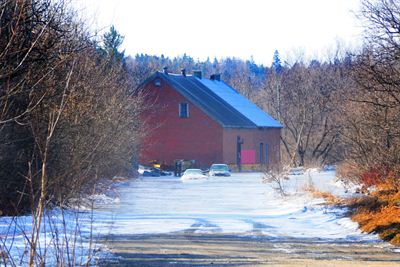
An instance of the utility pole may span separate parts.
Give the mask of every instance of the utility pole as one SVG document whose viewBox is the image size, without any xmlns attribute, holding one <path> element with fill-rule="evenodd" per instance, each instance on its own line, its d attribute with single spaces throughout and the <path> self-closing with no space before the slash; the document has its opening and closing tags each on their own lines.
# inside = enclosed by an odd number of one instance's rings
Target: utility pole
<svg viewBox="0 0 400 267">
<path fill-rule="evenodd" d="M 237 136 L 237 161 L 236 159 L 237 163 L 238 171 L 241 172 L 241 146 L 244 142 L 244 140 L 239 136 Z"/>
</svg>

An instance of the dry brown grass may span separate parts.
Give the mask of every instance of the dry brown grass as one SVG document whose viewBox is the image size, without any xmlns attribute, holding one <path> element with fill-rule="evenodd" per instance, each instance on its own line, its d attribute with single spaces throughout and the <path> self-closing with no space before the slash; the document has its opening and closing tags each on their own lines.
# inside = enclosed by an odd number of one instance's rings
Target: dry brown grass
<svg viewBox="0 0 400 267">
<path fill-rule="evenodd" d="M 400 245 L 400 192 L 398 192 L 388 185 L 384 184 L 378 186 L 376 191 L 371 193 L 371 196 L 357 199 L 353 201 L 350 206 L 353 210 L 352 219 L 360 224 L 360 229 L 368 233 L 377 233 L 383 239 L 395 245 Z"/>
<path fill-rule="evenodd" d="M 309 186 L 305 188 L 305 191 L 311 194 L 313 197 L 318 198 L 322 198 L 326 201 L 328 205 L 344 205 L 345 203 L 344 199 L 338 197 L 328 192 L 323 192 L 317 189 L 313 186 Z"/>
<path fill-rule="evenodd" d="M 364 194 L 360 197 L 351 199 L 346 201 L 345 205 L 349 207 L 352 213 L 352 219 L 359 223 L 361 230 L 370 233 L 376 233 L 383 239 L 395 245 L 400 245 L 400 166 L 393 164 L 389 169 L 386 165 L 368 166 L 362 166 L 354 162 L 349 161 L 339 166 L 337 173 L 338 176 L 349 180 L 357 182 L 363 185 L 360 192 Z M 374 190 L 367 190 L 373 188 Z"/>
<path fill-rule="evenodd" d="M 387 184 L 382 184 L 377 186 L 377 190 L 369 195 L 351 199 L 342 199 L 328 192 L 322 192 L 312 186 L 305 188 L 305 191 L 309 192 L 314 198 L 323 198 L 328 205 L 344 205 L 348 207 L 352 210 L 352 220 L 358 222 L 361 230 L 368 233 L 377 233 L 384 240 L 389 242 L 394 245 L 400 246 L 400 193 Z"/>
<path fill-rule="evenodd" d="M 352 219 L 360 224 L 360 228 L 364 231 L 370 233 L 378 233 L 381 238 L 395 245 L 400 245 L 400 207 L 392 205 L 388 206 L 383 206 L 380 210 L 376 211 L 371 211 L 363 209 L 356 211 L 352 217 Z"/>
</svg>

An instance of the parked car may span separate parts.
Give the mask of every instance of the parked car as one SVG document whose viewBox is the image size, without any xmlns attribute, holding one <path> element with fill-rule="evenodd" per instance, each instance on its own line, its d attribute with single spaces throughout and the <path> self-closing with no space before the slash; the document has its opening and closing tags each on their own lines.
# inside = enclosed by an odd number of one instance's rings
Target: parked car
<svg viewBox="0 0 400 267">
<path fill-rule="evenodd" d="M 192 180 L 203 179 L 207 179 L 207 176 L 204 175 L 202 170 L 200 169 L 188 169 L 187 168 L 181 177 L 181 180 L 185 181 L 186 180 Z"/>
<path fill-rule="evenodd" d="M 336 170 L 336 166 L 334 165 L 324 165 L 323 167 L 323 171 L 335 171 Z"/>
<path fill-rule="evenodd" d="M 172 173 L 167 171 L 162 170 L 158 168 L 153 167 L 149 167 L 141 165 L 139 165 L 138 168 L 138 173 L 143 176 L 148 177 L 152 177 L 167 176 L 172 175 Z"/>
<path fill-rule="evenodd" d="M 228 166 L 229 165 L 223 164 L 212 164 L 209 171 L 209 175 L 212 176 L 229 176 L 231 175 L 230 170 Z"/>
<path fill-rule="evenodd" d="M 305 167 L 298 167 L 294 168 L 290 168 L 288 171 L 288 175 L 303 175 L 305 171 L 304 168 Z"/>
</svg>

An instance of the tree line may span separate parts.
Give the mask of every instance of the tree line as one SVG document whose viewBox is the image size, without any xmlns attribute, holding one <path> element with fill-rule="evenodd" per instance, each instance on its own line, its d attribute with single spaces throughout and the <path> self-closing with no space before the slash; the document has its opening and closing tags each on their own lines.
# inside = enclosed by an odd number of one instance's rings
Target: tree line
<svg viewBox="0 0 400 267">
<path fill-rule="evenodd" d="M 17 214 L 21 212 L 31 211 L 40 214 L 45 206 L 58 205 L 65 205 L 69 199 L 78 197 L 82 192 L 91 190 L 92 186 L 98 179 L 118 175 L 127 175 L 131 171 L 141 133 L 141 126 L 138 117 L 142 108 L 139 94 L 134 94 L 135 82 L 124 66 L 118 47 L 114 47 L 106 41 L 119 36 L 116 32 L 111 31 L 97 42 L 83 22 L 76 19 L 75 12 L 66 1 L 38 0 L 24 1 L 16 0 L 6 0 L 0 2 L 0 214 Z"/>
</svg>

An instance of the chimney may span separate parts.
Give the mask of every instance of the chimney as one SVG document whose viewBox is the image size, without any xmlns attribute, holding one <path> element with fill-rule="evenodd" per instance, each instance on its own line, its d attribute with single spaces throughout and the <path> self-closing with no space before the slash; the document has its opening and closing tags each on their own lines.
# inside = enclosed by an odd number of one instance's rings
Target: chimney
<svg viewBox="0 0 400 267">
<path fill-rule="evenodd" d="M 163 66 L 163 70 L 164 74 L 168 75 L 168 68 L 166 65 L 164 68 Z"/>
<path fill-rule="evenodd" d="M 182 70 L 181 68 L 181 72 L 182 76 L 186 77 L 186 70 L 184 67 Z"/>
<path fill-rule="evenodd" d="M 202 71 L 200 70 L 197 70 L 193 71 L 193 76 L 198 78 L 201 79 L 202 77 Z"/>
<path fill-rule="evenodd" d="M 211 81 L 212 80 L 220 81 L 221 79 L 221 74 L 212 74 L 210 77 Z"/>
</svg>

